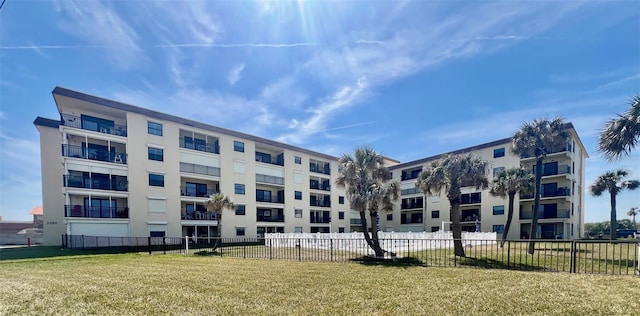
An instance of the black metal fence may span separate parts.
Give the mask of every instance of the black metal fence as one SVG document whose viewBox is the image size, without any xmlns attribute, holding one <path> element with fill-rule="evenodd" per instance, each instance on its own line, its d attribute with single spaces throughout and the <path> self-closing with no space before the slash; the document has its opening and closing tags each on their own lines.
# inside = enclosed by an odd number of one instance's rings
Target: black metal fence
<svg viewBox="0 0 640 316">
<path fill-rule="evenodd" d="M 401 265 L 416 265 L 432 267 L 472 267 L 490 269 L 507 269 L 512 270 L 561 272 L 591 274 L 640 275 L 640 240 L 620 240 L 616 241 L 588 240 L 563 241 L 557 240 L 537 240 L 533 256 L 527 252 L 528 240 L 508 240 L 502 248 L 499 242 L 491 240 L 463 240 L 465 257 L 454 256 L 452 239 L 382 239 L 380 243 L 384 249 L 390 251 L 386 259 L 387 263 Z M 350 262 L 381 263 L 370 258 L 373 253 L 362 240 L 354 239 L 307 238 L 220 238 L 148 237 L 103 237 L 62 235 L 63 248 L 102 250 L 106 253 L 131 252 L 192 254 L 253 259 L 284 260 L 345 263 Z"/>
</svg>

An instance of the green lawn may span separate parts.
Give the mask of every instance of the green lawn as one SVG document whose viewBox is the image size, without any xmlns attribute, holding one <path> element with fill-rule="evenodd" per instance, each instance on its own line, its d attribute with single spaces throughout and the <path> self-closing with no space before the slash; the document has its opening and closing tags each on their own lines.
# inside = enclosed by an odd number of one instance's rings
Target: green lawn
<svg viewBox="0 0 640 316">
<path fill-rule="evenodd" d="M 640 278 L 633 276 L 607 276 L 454 268 L 439 268 L 416 266 L 393 266 L 224 258 L 207 256 L 127 254 L 123 255 L 97 255 L 0 261 L 0 315 L 33 314 L 191 314 L 323 315 L 344 314 L 377 315 L 503 315 L 526 314 L 551 315 L 635 315 L 640 308 L 637 291 L 640 286 Z"/>
</svg>

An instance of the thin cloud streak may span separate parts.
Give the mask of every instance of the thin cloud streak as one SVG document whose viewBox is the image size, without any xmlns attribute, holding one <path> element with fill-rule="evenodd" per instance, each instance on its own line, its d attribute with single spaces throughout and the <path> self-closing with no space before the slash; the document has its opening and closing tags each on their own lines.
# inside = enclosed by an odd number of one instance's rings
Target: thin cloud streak
<svg viewBox="0 0 640 316">
<path fill-rule="evenodd" d="M 315 46 L 320 46 L 320 43 L 250 43 L 228 44 L 223 44 L 191 43 L 185 43 L 183 44 L 164 44 L 154 45 L 154 47 L 165 48 L 227 48 L 290 48 L 294 47 Z"/>
<path fill-rule="evenodd" d="M 318 131 L 316 133 L 326 132 L 331 131 L 345 129 L 355 127 L 368 125 L 377 123 L 377 121 L 369 121 L 371 122 L 367 122 L 352 124 L 338 127 L 330 128 Z"/>
</svg>

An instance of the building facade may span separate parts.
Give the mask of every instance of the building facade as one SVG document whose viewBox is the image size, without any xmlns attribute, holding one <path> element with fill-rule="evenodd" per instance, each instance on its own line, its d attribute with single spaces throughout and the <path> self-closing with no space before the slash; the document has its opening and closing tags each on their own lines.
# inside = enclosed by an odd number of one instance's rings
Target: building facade
<svg viewBox="0 0 640 316">
<path fill-rule="evenodd" d="M 552 239 L 572 239 L 584 236 L 584 218 L 585 160 L 588 155 L 572 124 L 567 122 L 566 127 L 570 134 L 570 141 L 566 146 L 545 157 L 542 174 L 541 205 L 538 214 L 537 238 Z M 434 231 L 442 229 L 450 230 L 450 205 L 446 195 L 438 196 L 426 196 L 414 186 L 419 173 L 442 156 L 439 155 L 391 166 L 395 180 L 401 182 L 401 199 L 392 212 L 379 219 L 384 230 L 405 232 L 410 231 Z M 503 233 L 508 210 L 508 199 L 490 195 L 488 189 L 483 190 L 472 187 L 463 187 L 461 201 L 461 223 L 464 231 L 475 231 Z M 521 166 L 534 172 L 535 157 L 521 158 L 511 152 L 511 137 L 495 141 L 455 151 L 450 154 L 465 154 L 470 153 L 488 162 L 490 171 L 488 177 L 490 181 L 502 170 Z M 508 235 L 508 239 L 528 238 L 533 212 L 533 194 L 520 196 L 516 195 L 514 203 L 514 217 Z"/>
<path fill-rule="evenodd" d="M 62 234 L 104 236 L 183 236 L 214 237 L 221 226 L 223 237 L 260 237 L 266 232 L 330 232 L 349 231 L 349 214 L 343 191 L 334 186 L 338 168 L 336 157 L 150 110 L 57 87 L 52 92 L 61 118 L 55 120 L 38 117 L 34 122 L 40 133 L 45 237 L 45 244 L 60 244 Z M 236 204 L 236 210 L 225 210 L 222 225 L 203 206 L 210 194 L 222 192 Z"/>
<path fill-rule="evenodd" d="M 350 210 L 344 190 L 335 186 L 338 170 L 337 157 L 210 125 L 62 88 L 57 86 L 52 93 L 61 118 L 55 119 L 37 117 L 34 123 L 40 135 L 45 244 L 59 245 L 63 234 L 101 236 L 195 236 L 201 238 L 216 236 L 220 228 L 223 237 L 260 237 L 269 232 L 345 232 L 361 230 L 359 214 Z M 545 162 L 539 236 L 570 239 L 582 236 L 584 216 L 584 163 L 587 154 L 574 129 L 569 125 L 572 139 L 566 148 L 548 156 Z M 420 171 L 440 156 L 435 156 L 405 163 L 387 159 L 396 180 L 401 181 L 402 195 L 393 212 L 377 219 L 379 230 L 394 231 L 430 231 L 443 227 L 448 230 L 449 204 L 444 197 L 426 197 L 415 188 L 415 180 Z M 487 190 L 463 189 L 462 219 L 465 230 L 499 231 L 506 220 L 506 199 L 490 196 Z M 490 162 L 493 171 L 521 165 L 532 169 L 534 158 L 521 159 L 510 153 L 510 138 L 498 141 L 460 150 L 454 153 L 471 152 Z M 531 220 L 533 199 L 521 196 L 516 202 L 516 212 L 509 238 L 520 238 Z M 226 194 L 236 205 L 235 210 L 225 210 L 222 223 L 204 208 L 208 196 L 218 192 Z"/>
</svg>

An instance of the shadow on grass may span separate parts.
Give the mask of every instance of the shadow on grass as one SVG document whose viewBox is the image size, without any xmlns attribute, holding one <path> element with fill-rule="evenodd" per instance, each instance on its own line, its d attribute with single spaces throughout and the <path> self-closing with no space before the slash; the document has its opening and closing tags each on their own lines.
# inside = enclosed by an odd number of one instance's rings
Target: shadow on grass
<svg viewBox="0 0 640 316">
<path fill-rule="evenodd" d="M 494 259 L 484 258 L 465 257 L 463 258 L 459 258 L 457 263 L 461 266 L 465 266 L 478 267 L 488 269 L 500 269 L 511 270 L 534 271 L 546 271 L 547 269 L 543 267 L 532 265 L 520 263 L 508 263 Z"/>
<path fill-rule="evenodd" d="M 419 266 L 423 267 L 426 265 L 422 261 L 416 258 L 411 257 L 395 258 L 377 258 L 369 256 L 362 256 L 356 258 L 350 259 L 350 261 L 359 263 L 363 265 L 376 266 L 398 267 L 402 267 L 404 268 L 414 266 Z"/>
<path fill-rule="evenodd" d="M 41 259 L 57 257 L 74 256 L 84 255 L 105 254 L 121 253 L 121 251 L 115 251 L 118 249 L 113 249 L 112 251 L 104 249 L 88 250 L 84 250 L 62 249 L 58 246 L 35 246 L 33 247 L 28 247 L 6 248 L 0 249 L 0 261 L 7 260 L 32 259 Z"/>
</svg>

